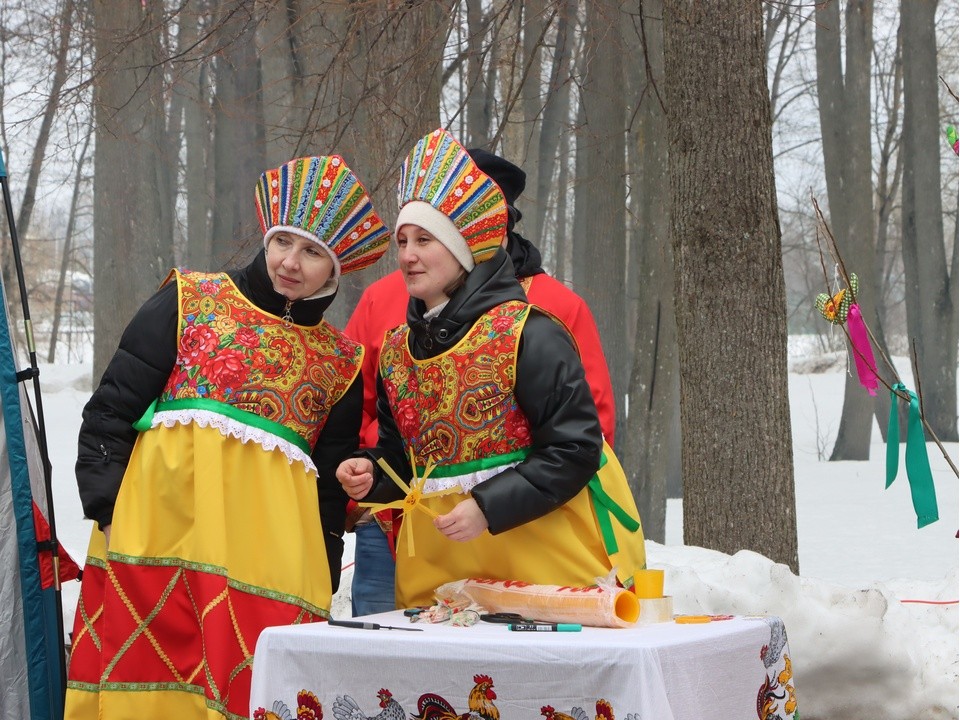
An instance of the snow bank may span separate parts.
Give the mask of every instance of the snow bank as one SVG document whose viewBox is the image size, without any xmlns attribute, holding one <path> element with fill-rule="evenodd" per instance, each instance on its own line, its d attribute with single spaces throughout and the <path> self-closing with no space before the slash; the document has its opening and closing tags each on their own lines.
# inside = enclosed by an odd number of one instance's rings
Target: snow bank
<svg viewBox="0 0 960 720">
<path fill-rule="evenodd" d="M 903 604 L 892 589 L 881 584 L 859 590 L 793 574 L 788 567 L 746 550 L 731 556 L 701 548 L 647 543 L 649 565 L 666 569 L 665 593 L 673 596 L 675 612 L 685 614 L 777 615 L 785 621 L 793 663 L 800 713 L 804 719 L 889 720 L 956 718 L 958 705 L 958 605 Z M 956 569 L 939 583 L 928 583 L 928 599 L 957 599 L 958 577 Z M 909 586 L 916 593 L 916 582 Z"/>
</svg>

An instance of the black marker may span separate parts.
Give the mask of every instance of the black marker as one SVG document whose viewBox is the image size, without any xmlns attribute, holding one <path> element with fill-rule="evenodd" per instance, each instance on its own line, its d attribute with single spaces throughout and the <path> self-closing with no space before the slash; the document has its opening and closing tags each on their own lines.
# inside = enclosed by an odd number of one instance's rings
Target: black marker
<svg viewBox="0 0 960 720">
<path fill-rule="evenodd" d="M 564 623 L 513 623 L 508 625 L 508 629 L 512 631 L 556 632 L 578 632 L 582 630 L 582 625 L 578 624 Z"/>
</svg>

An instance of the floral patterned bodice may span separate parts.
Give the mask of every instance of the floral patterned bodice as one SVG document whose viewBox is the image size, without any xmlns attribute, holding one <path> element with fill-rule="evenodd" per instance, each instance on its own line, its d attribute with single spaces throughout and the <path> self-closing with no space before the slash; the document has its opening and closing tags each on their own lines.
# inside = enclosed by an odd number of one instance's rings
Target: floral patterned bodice
<svg viewBox="0 0 960 720">
<path fill-rule="evenodd" d="M 309 454 L 334 404 L 343 396 L 359 371 L 364 349 L 322 320 L 317 326 L 297 326 L 257 308 L 241 293 L 228 275 L 173 271 L 178 285 L 179 327 L 177 360 L 157 406 L 157 414 L 176 412 L 181 420 L 195 420 L 197 412 L 223 413 L 234 422 L 244 423 L 280 436 Z"/>
<path fill-rule="evenodd" d="M 482 315 L 458 344 L 441 355 L 423 360 L 415 360 L 408 349 L 409 328 L 405 325 L 387 333 L 380 356 L 380 372 L 397 427 L 406 447 L 413 447 L 419 467 L 431 460 L 438 466 L 430 475 L 431 489 L 444 489 L 458 484 L 464 491 L 524 457 L 531 443 L 529 424 L 514 396 L 517 349 L 530 306 L 520 301 L 508 301 Z"/>
</svg>

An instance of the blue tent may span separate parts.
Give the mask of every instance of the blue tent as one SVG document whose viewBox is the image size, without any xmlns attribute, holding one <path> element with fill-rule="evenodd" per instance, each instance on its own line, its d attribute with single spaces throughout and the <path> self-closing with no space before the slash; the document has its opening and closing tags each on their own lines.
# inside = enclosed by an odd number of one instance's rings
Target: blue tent
<svg viewBox="0 0 960 720">
<path fill-rule="evenodd" d="M 0 720 L 60 720 L 63 716 L 63 700 L 65 684 L 63 626 L 59 588 L 52 580 L 51 551 L 38 542 L 38 538 L 48 538 L 52 517 L 47 500 L 49 483 L 43 443 L 22 380 L 33 377 L 36 369 L 18 374 L 5 288 L 0 281 L 0 386 L 1 423 L 0 440 Z M 3 161 L 0 155 L 0 172 L 9 220 L 10 209 Z M 44 562 L 47 567 L 47 584 L 43 580 Z"/>
</svg>

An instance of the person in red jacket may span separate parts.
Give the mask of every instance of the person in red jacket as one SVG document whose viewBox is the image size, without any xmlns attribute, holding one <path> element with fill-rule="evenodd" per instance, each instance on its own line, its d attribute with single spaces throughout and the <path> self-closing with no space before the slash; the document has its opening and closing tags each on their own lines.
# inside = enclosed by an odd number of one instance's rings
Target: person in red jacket
<svg viewBox="0 0 960 720">
<path fill-rule="evenodd" d="M 614 447 L 615 407 L 611 382 L 598 331 L 592 314 L 582 297 L 542 270 L 539 250 L 528 240 L 515 231 L 514 226 L 523 217 L 514 205 L 525 188 L 525 171 L 503 158 L 481 148 L 467 150 L 479 168 L 497 183 L 507 200 L 509 217 L 506 248 L 529 302 L 550 313 L 566 327 L 577 344 L 605 439 L 610 446 Z M 364 399 L 360 441 L 360 448 L 376 448 L 378 437 L 376 378 L 380 350 L 385 332 L 404 323 L 409 296 L 400 269 L 366 287 L 344 330 L 344 334 L 367 347 L 362 366 Z M 368 615 L 394 609 L 394 537 L 397 529 L 390 511 L 375 516 L 353 507 L 355 543 L 352 607 L 353 615 Z"/>
</svg>

